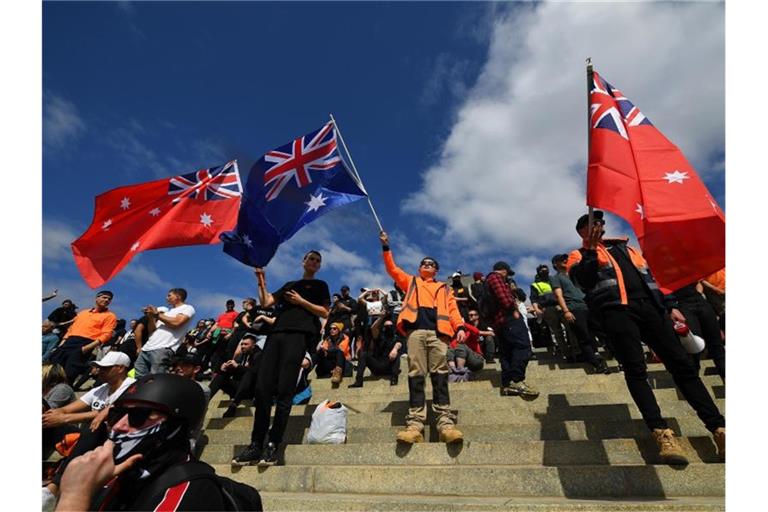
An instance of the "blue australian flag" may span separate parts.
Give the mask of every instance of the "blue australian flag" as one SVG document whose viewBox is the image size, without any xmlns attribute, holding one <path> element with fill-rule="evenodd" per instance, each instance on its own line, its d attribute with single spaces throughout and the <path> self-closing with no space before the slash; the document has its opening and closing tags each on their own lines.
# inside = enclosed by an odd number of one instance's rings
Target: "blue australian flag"
<svg viewBox="0 0 768 512">
<path fill-rule="evenodd" d="M 267 153 L 254 164 L 249 174 L 241 202 L 236 229 L 221 235 L 225 253 L 250 266 L 257 267 L 264 266 L 270 261 L 281 243 L 291 238 L 299 229 L 336 207 L 359 200 L 368 196 L 363 186 L 347 167 L 339 154 L 333 121 L 321 128 Z"/>
</svg>

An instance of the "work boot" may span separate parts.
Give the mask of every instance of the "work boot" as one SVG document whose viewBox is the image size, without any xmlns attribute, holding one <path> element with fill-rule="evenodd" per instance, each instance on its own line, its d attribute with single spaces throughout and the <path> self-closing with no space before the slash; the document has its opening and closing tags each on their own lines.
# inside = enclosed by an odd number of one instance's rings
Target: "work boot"
<svg viewBox="0 0 768 512">
<path fill-rule="evenodd" d="M 719 457 L 722 462 L 725 462 L 725 427 L 720 427 L 713 432 L 713 438 L 715 443 L 717 447 L 717 452 Z"/>
<path fill-rule="evenodd" d="M 452 426 L 447 426 L 440 430 L 439 440 L 448 444 L 457 443 L 462 442 L 463 438 L 462 432 Z"/>
<path fill-rule="evenodd" d="M 508 387 L 502 388 L 501 392 L 502 396 L 519 396 L 527 398 L 535 398 L 539 396 L 539 391 L 534 388 L 530 386 L 524 381 L 516 382 L 512 382 Z"/>
<path fill-rule="evenodd" d="M 659 448 L 659 456 L 662 462 L 666 464 L 681 465 L 689 464 L 687 458 L 674 433 L 670 428 L 666 429 L 654 429 L 652 434 Z"/>
<path fill-rule="evenodd" d="M 397 433 L 397 441 L 408 444 L 420 443 L 424 441 L 423 433 L 418 428 L 414 427 L 409 427 L 404 430 Z"/>
<path fill-rule="evenodd" d="M 333 369 L 331 376 L 331 383 L 334 384 L 338 384 L 342 382 L 343 376 L 342 368 L 338 366 Z"/>
</svg>

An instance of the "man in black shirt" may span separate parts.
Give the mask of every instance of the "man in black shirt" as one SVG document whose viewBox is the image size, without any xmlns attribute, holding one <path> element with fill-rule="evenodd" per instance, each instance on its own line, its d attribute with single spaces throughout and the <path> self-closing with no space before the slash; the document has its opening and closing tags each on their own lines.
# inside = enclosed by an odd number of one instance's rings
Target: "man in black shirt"
<svg viewBox="0 0 768 512">
<path fill-rule="evenodd" d="M 358 313 L 358 306 L 357 302 L 350 294 L 350 289 L 348 285 L 343 285 L 340 290 L 341 296 L 337 304 L 338 316 L 337 321 L 343 322 L 345 329 L 345 334 L 351 337 L 350 331 L 353 325 L 352 316 Z"/>
<path fill-rule="evenodd" d="M 462 275 L 460 271 L 457 271 L 452 274 L 451 279 L 452 280 L 451 287 L 461 316 L 466 319 L 468 315 L 470 297 L 468 288 L 464 286 L 461 279 Z"/>
<path fill-rule="evenodd" d="M 627 245 L 627 239 L 603 240 L 603 211 L 594 211 L 594 224 L 589 225 L 589 217 L 585 214 L 578 220 L 576 228 L 583 240 L 583 248 L 571 251 L 566 265 L 572 282 L 584 290 L 589 308 L 599 311 L 604 328 L 613 341 L 616 358 L 622 365 L 628 389 L 658 445 L 660 458 L 664 463 L 677 464 L 688 463 L 683 450 L 663 417 L 649 382 L 641 341 L 647 344 L 662 360 L 666 368 L 672 375 L 677 387 L 713 435 L 718 452 L 723 460 L 725 456 L 725 421 L 700 378 L 697 371 L 677 337 L 672 326 L 672 320 L 684 320 L 683 316 L 670 300 L 665 300 L 644 259 L 640 253 Z"/>
<path fill-rule="evenodd" d="M 355 382 L 348 387 L 353 388 L 363 387 L 363 377 L 366 368 L 370 369 L 372 375 L 390 375 L 390 385 L 397 386 L 400 369 L 400 357 L 402 342 L 398 339 L 395 329 L 395 325 L 389 314 L 378 318 L 371 326 L 371 341 L 360 353 L 358 357 L 358 364 Z"/>
<path fill-rule="evenodd" d="M 56 308 L 48 315 L 47 319 L 54 323 L 54 332 L 58 335 L 60 339 L 63 338 L 74 319 L 77 314 L 77 306 L 69 299 L 65 299 L 60 307 Z"/>
</svg>

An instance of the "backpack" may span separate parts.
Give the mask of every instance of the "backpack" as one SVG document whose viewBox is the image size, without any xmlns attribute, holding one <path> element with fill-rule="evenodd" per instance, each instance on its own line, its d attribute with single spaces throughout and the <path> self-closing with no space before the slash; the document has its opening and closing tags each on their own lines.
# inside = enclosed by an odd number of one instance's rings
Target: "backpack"
<svg viewBox="0 0 768 512">
<path fill-rule="evenodd" d="M 235 481 L 229 478 L 217 475 L 212 467 L 204 462 L 196 461 L 191 461 L 173 466 L 162 474 L 146 488 L 141 493 L 150 496 L 161 494 L 166 490 L 183 482 L 199 479 L 207 479 L 213 482 L 220 488 L 225 505 L 227 511 L 264 511 L 260 495 L 256 489 L 246 484 Z"/>
<path fill-rule="evenodd" d="M 494 319 L 499 308 L 498 299 L 489 286 L 487 280 L 484 280 L 479 290 L 476 299 L 479 314 L 481 318 L 487 321 L 490 321 Z"/>
</svg>

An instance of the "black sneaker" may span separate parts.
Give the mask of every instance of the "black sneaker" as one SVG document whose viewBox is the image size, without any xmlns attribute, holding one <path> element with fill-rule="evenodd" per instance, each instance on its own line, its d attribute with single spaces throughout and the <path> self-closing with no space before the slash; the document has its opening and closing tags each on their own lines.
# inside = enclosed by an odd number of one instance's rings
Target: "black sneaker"
<svg viewBox="0 0 768 512">
<path fill-rule="evenodd" d="M 231 462 L 231 465 L 236 466 L 246 466 L 256 464 L 258 464 L 261 459 L 261 449 L 252 443 L 242 452 L 234 457 Z"/>
<path fill-rule="evenodd" d="M 398 384 L 398 375 L 392 375 L 390 379 L 390 386 L 397 386 Z"/>
<path fill-rule="evenodd" d="M 271 466 L 276 465 L 278 461 L 277 456 L 278 447 L 274 444 L 272 442 L 268 442 L 263 452 L 261 459 L 258 464 L 260 466 Z"/>
<path fill-rule="evenodd" d="M 237 406 L 233 404 L 229 406 L 228 406 L 224 413 L 222 414 L 222 418 L 228 418 L 235 417 L 236 415 Z"/>
<path fill-rule="evenodd" d="M 597 364 L 594 365 L 594 369 L 595 373 L 597 373 L 610 374 L 611 372 L 606 363 L 604 360 L 600 359 Z"/>
<path fill-rule="evenodd" d="M 358 382 L 356 381 L 349 385 L 348 388 L 361 388 L 363 387 L 363 383 L 362 382 Z"/>
</svg>

